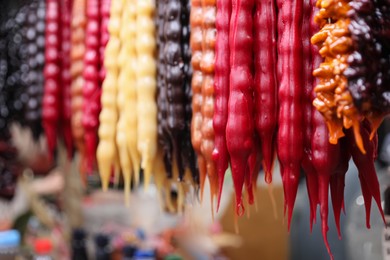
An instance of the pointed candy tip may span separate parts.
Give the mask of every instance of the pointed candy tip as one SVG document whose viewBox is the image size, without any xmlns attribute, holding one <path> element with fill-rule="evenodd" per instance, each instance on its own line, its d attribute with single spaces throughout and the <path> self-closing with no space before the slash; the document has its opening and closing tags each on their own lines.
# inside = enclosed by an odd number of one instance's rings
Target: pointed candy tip
<svg viewBox="0 0 390 260">
<path fill-rule="evenodd" d="M 288 228 L 288 232 L 290 232 L 291 228 L 291 224 L 293 209 L 292 207 L 288 207 L 288 215 L 287 222 Z"/>
<path fill-rule="evenodd" d="M 291 222 L 296 198 L 297 194 L 298 184 L 297 172 L 299 175 L 299 167 L 298 170 L 294 168 L 285 168 L 283 174 L 283 183 L 285 187 L 285 207 L 287 207 L 288 230 L 290 230 Z"/>
<path fill-rule="evenodd" d="M 338 222 L 340 221 L 336 222 L 336 227 L 339 240 L 343 239 L 342 238 L 341 233 L 340 222 Z"/>
<path fill-rule="evenodd" d="M 220 169 L 218 169 L 218 188 L 217 205 L 216 212 L 218 213 L 220 206 L 221 199 L 222 195 L 224 180 L 224 178 L 226 170 Z"/>
<path fill-rule="evenodd" d="M 103 192 L 107 192 L 108 190 L 108 181 L 103 181 L 102 186 L 102 190 Z"/>
<path fill-rule="evenodd" d="M 238 217 L 235 213 L 234 216 L 234 225 L 235 233 L 238 234 L 239 234 L 239 228 L 238 221 Z"/>
<path fill-rule="evenodd" d="M 387 227 L 384 213 L 382 207 L 383 206 L 379 206 L 379 210 L 382 218 L 383 224 L 384 222 L 385 227 Z"/>
<path fill-rule="evenodd" d="M 311 219 L 310 224 L 310 234 L 312 234 L 313 226 L 313 222 Z"/>
<path fill-rule="evenodd" d="M 236 203 L 237 203 L 236 206 L 236 215 L 239 217 L 243 216 L 245 212 L 245 209 L 242 203 L 242 200 L 237 200 Z"/>
<path fill-rule="evenodd" d="M 360 132 L 360 123 L 359 125 L 358 123 L 353 125 L 353 130 L 355 141 L 356 144 L 359 149 L 362 153 L 362 154 L 366 154 L 366 151 L 364 147 L 364 144 L 361 133 Z"/>
<path fill-rule="evenodd" d="M 324 228 L 323 226 L 322 231 L 322 233 L 325 245 L 328 253 L 331 260 L 334 260 L 334 257 L 331 251 L 330 245 L 327 237 L 327 232 L 328 228 Z"/>
<path fill-rule="evenodd" d="M 261 164 L 264 170 L 265 174 L 264 178 L 266 183 L 269 184 L 272 182 L 272 168 L 271 164 L 273 163 L 267 162 L 263 159 L 262 164 Z"/>
<path fill-rule="evenodd" d="M 211 198 L 211 202 L 210 200 L 211 204 L 211 214 L 213 224 L 215 222 L 215 218 L 214 205 L 214 197 L 212 194 Z"/>
<path fill-rule="evenodd" d="M 272 174 L 270 172 L 266 171 L 265 174 L 265 181 L 267 184 L 271 184 L 272 182 Z"/>
</svg>

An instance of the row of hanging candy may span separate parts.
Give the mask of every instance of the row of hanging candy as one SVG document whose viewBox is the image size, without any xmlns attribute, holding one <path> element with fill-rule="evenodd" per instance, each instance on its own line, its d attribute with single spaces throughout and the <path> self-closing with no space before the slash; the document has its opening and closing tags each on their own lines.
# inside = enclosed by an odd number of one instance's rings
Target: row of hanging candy
<svg viewBox="0 0 390 260">
<path fill-rule="evenodd" d="M 163 150 L 159 148 L 157 138 L 157 61 L 155 56 L 157 48 L 155 17 L 156 5 L 155 1 L 127 0 L 35 0 L 21 8 L 3 24 L 1 32 L 3 36 L 1 44 L 2 51 L 0 98 L 4 100 L 1 105 L 0 127 L 2 140 L 9 141 L 10 136 L 9 127 L 12 122 L 17 122 L 30 129 L 36 141 L 42 136 L 46 137 L 48 149 L 52 159 L 55 157 L 58 141 L 63 142 L 67 151 L 68 159 L 72 160 L 77 150 L 81 158 L 79 168 L 86 183 L 86 175 L 99 171 L 104 189 L 108 187 L 112 172 L 122 172 L 125 182 L 126 195 L 128 194 L 133 175 L 135 185 L 140 183 L 140 170 L 143 169 L 145 188 L 150 183 L 152 172 L 156 173 L 155 180 L 161 192 L 166 194 L 164 198 L 169 211 L 175 210 L 170 199 L 172 183 L 177 188 L 181 205 L 184 200 L 184 191 L 189 189 L 183 181 L 183 172 L 181 168 L 173 167 L 165 174 Z M 197 173 L 194 154 L 190 142 L 189 126 L 190 116 L 186 122 L 186 141 L 183 145 L 184 156 L 178 160 L 186 161 L 185 165 L 190 167 L 193 181 L 197 182 Z M 187 27 L 183 29 L 186 34 L 187 58 L 187 68 L 189 75 L 189 30 L 188 26 L 189 8 L 187 14 Z M 191 113 L 190 105 L 191 99 L 190 86 L 187 82 L 187 115 Z"/>
<path fill-rule="evenodd" d="M 2 139 L 9 138 L 9 127 L 12 122 L 16 122 L 30 129 L 35 141 L 44 134 L 47 140 L 49 153 L 53 156 L 56 150 L 57 140 L 63 140 L 67 149 L 68 159 L 72 158 L 74 153 L 74 140 L 89 144 L 86 154 L 79 142 L 75 142 L 86 159 L 83 172 L 92 170 L 97 137 L 98 117 L 100 110 L 100 87 L 104 74 L 101 66 L 103 57 L 99 52 L 103 53 L 108 37 L 108 31 L 103 29 L 107 23 L 110 5 L 109 1 L 80 1 L 64 0 L 34 0 L 23 6 L 3 24 L 2 29 L 2 56 L 0 96 L 5 100 L 2 104 L 0 126 Z M 85 129 L 85 133 L 80 134 L 81 129 Z M 98 74 L 93 73 L 98 70 Z"/>
<path fill-rule="evenodd" d="M 181 6 L 180 1 L 171 1 L 170 5 L 169 14 L 161 10 L 162 2 L 131 0 L 112 0 L 108 28 L 110 36 L 105 52 L 104 65 L 107 71 L 102 88 L 102 110 L 100 114 L 99 137 L 99 144 L 97 150 L 97 160 L 104 190 L 107 189 L 112 171 L 117 172 L 122 172 L 125 183 L 125 196 L 127 203 L 131 179 L 138 186 L 140 179 L 140 168 L 144 174 L 144 187 L 147 188 L 151 180 L 152 173 L 160 195 L 164 194 L 165 204 L 170 211 L 174 210 L 171 198 L 171 189 L 174 185 L 178 191 L 178 208 L 182 209 L 186 191 L 190 190 L 188 184 L 198 181 L 194 154 L 190 141 L 190 116 L 191 110 L 188 106 L 191 101 L 189 79 L 184 80 L 187 74 L 190 78 L 189 61 L 189 8 L 183 18 L 187 20 L 186 27 L 181 28 L 182 15 L 178 10 Z M 187 56 L 185 65 L 174 52 L 186 45 L 187 47 Z M 169 19 L 170 26 L 162 27 L 160 19 Z M 186 182 L 184 180 L 184 170 L 190 171 Z M 169 90 L 163 87 L 164 83 L 171 84 Z M 164 44 L 169 41 L 170 45 L 166 51 Z M 163 71 L 161 63 L 166 64 L 167 69 Z M 174 148 L 175 155 L 171 156 Z M 168 147 L 165 141 L 170 142 Z M 188 100 L 185 104 L 183 98 Z"/>
</svg>

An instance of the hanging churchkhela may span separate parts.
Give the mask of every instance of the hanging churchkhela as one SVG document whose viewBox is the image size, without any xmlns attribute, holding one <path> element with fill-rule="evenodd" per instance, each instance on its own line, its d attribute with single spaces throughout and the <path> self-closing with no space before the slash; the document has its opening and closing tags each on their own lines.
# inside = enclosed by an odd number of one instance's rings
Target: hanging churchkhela
<svg viewBox="0 0 390 260">
<path fill-rule="evenodd" d="M 45 59 L 44 51 L 45 45 L 45 1 L 40 0 L 38 1 L 32 1 L 29 7 L 29 11 L 27 17 L 26 27 L 27 49 L 27 61 L 29 70 L 27 74 L 27 78 L 28 84 L 26 93 L 28 97 L 28 102 L 26 102 L 25 113 L 25 123 L 31 130 L 33 138 L 36 140 L 42 135 L 43 131 L 41 122 L 42 118 L 42 100 L 44 79 L 43 75 L 43 71 Z"/>
<path fill-rule="evenodd" d="M 84 179 L 86 183 L 86 162 L 84 133 L 85 133 L 82 122 L 83 114 L 83 84 L 84 86 L 83 69 L 84 65 L 83 60 L 86 48 L 85 43 L 85 29 L 87 21 L 86 14 L 86 0 L 74 0 L 72 10 L 71 33 L 71 49 L 70 53 L 71 63 L 70 67 L 71 81 L 71 123 L 72 137 L 75 148 L 79 151 L 80 157 L 80 165 L 79 169 Z"/>
<path fill-rule="evenodd" d="M 49 152 L 52 156 L 54 154 L 57 142 L 58 133 L 58 128 L 60 121 L 60 116 L 61 110 L 60 101 L 61 97 L 60 80 L 61 67 L 60 66 L 61 37 L 60 6 L 60 2 L 53 0 L 48 0 L 46 3 L 46 9 L 45 46 L 44 87 L 44 91 L 42 108 L 43 126 L 47 140 Z"/>
<path fill-rule="evenodd" d="M 133 113 L 132 107 L 135 107 L 136 94 L 134 81 L 133 60 L 135 56 L 135 50 L 133 41 L 134 27 L 130 26 L 134 20 L 134 12 L 129 12 L 135 9 L 130 6 L 133 4 L 130 0 L 124 0 L 123 2 L 121 20 L 121 24 L 127 24 L 128 26 L 120 26 L 119 37 L 121 46 L 117 62 L 119 68 L 119 72 L 117 84 L 117 92 L 116 99 L 118 115 L 118 120 L 116 126 L 116 143 L 120 165 L 124 179 L 125 204 L 129 204 L 129 196 L 134 164 L 139 164 L 136 160 L 132 159 L 130 151 L 131 147 L 135 147 L 135 145 L 128 145 L 127 139 L 132 133 L 132 140 L 136 140 L 136 135 L 134 135 L 136 123 L 134 123 L 134 117 L 136 120 L 136 113 Z M 133 172 L 138 171 L 138 168 Z"/>
<path fill-rule="evenodd" d="M 99 118 L 99 144 L 97 150 L 97 159 L 99 167 L 99 171 L 102 182 L 103 190 L 107 190 L 109 183 L 109 179 L 111 174 L 111 170 L 116 167 L 115 163 L 117 162 L 118 156 L 116 142 L 116 123 L 118 119 L 117 106 L 116 102 L 117 98 L 118 78 L 119 74 L 118 57 L 121 45 L 119 36 L 123 6 L 123 1 L 119 0 L 111 0 L 110 19 L 108 23 L 109 39 L 105 51 L 104 68 L 106 71 L 105 77 L 102 86 L 102 92 L 101 101 L 102 109 Z"/>
<path fill-rule="evenodd" d="M 70 160 L 73 155 L 73 145 L 71 123 L 71 116 L 72 112 L 71 107 L 71 80 L 72 80 L 70 72 L 71 60 L 70 52 L 71 50 L 71 16 L 72 0 L 63 0 L 61 3 L 61 68 L 60 79 L 62 84 L 61 91 L 62 108 L 61 110 L 60 119 L 62 127 L 61 131 L 67 151 L 67 155 Z"/>
<path fill-rule="evenodd" d="M 29 6 L 34 4 L 30 3 L 22 6 L 20 10 L 7 14 L 4 21 L 0 26 L 0 196 L 2 199 L 11 200 L 14 196 L 19 176 L 22 170 L 18 163 L 18 152 L 13 145 L 9 128 L 13 122 L 26 126 L 25 122 L 26 116 L 24 112 L 26 107 L 29 78 L 29 53 L 27 49 L 28 39 L 27 41 L 26 32 L 29 27 L 27 24 L 27 17 L 29 13 Z"/>
</svg>

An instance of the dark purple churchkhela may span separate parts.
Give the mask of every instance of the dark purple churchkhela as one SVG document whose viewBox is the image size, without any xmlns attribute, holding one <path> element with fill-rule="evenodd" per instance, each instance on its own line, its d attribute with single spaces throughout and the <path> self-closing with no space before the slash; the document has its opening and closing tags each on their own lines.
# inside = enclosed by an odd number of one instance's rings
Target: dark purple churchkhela
<svg viewBox="0 0 390 260">
<path fill-rule="evenodd" d="M 9 121 L 16 121 L 23 124 L 24 120 L 23 116 L 24 106 L 27 101 L 27 97 L 26 92 L 28 67 L 27 62 L 27 53 L 25 33 L 25 23 L 28 10 L 28 6 L 26 5 L 19 8 L 15 15 L 10 17 L 5 24 L 5 29 L 7 33 L 6 37 L 6 48 L 8 68 L 5 85 L 3 91 L 7 92 L 6 104 L 9 113 L 8 118 Z"/>
<path fill-rule="evenodd" d="M 192 77 L 191 58 L 191 52 L 189 44 L 190 32 L 189 22 L 190 8 L 190 0 L 162 0 L 157 3 L 156 21 L 157 29 L 158 63 L 157 88 L 158 122 L 158 139 L 164 153 L 164 162 L 166 171 L 169 178 L 173 177 L 173 170 L 172 165 L 175 160 L 178 171 L 180 180 L 184 179 L 185 168 L 189 169 L 195 182 L 199 181 L 195 152 L 192 147 L 190 132 L 192 113 L 191 104 L 192 98 L 191 81 Z"/>
<path fill-rule="evenodd" d="M 30 4 L 27 16 L 26 34 L 27 42 L 27 57 L 29 70 L 27 78 L 28 85 L 26 91 L 28 98 L 25 108 L 24 119 L 27 126 L 31 129 L 34 138 L 36 141 L 43 132 L 41 121 L 42 117 L 42 100 L 44 79 L 43 75 L 43 71 L 45 59 L 44 49 L 45 47 L 45 0 L 35 0 Z"/>
<path fill-rule="evenodd" d="M 348 80 L 348 88 L 354 100 L 355 105 L 361 113 L 365 114 L 371 111 L 375 114 L 383 115 L 390 112 L 390 1 L 386 0 L 354 0 L 350 2 L 351 9 L 348 14 L 350 18 L 349 28 L 354 45 L 354 50 L 348 60 L 349 66 L 344 73 Z"/>
<path fill-rule="evenodd" d="M 17 152 L 15 148 L 7 141 L 0 140 L 0 197 L 7 199 L 12 199 L 14 195 L 17 182 L 17 179 L 21 172 L 21 168 L 16 160 L 17 156 Z"/>
<path fill-rule="evenodd" d="M 185 78 L 184 83 L 184 91 L 185 95 L 184 99 L 185 109 L 185 130 L 183 135 L 182 148 L 182 158 L 184 165 L 190 169 L 193 178 L 195 183 L 199 184 L 199 173 L 197 167 L 197 163 L 196 156 L 191 143 L 191 133 L 190 133 L 192 117 L 192 90 L 191 85 L 192 77 L 191 54 L 190 43 L 189 45 L 190 37 L 190 26 L 189 22 L 190 10 L 190 0 L 181 0 L 182 7 L 181 18 L 182 29 L 181 44 L 182 48 L 183 58 L 184 65 L 183 70 Z"/>
<path fill-rule="evenodd" d="M 166 70 L 165 65 L 164 50 L 165 44 L 164 29 L 165 19 L 164 21 L 165 13 L 165 7 L 166 1 L 158 1 L 156 16 L 157 23 L 157 37 L 158 57 L 157 64 L 158 70 L 157 77 L 157 102 L 158 112 L 157 116 L 158 122 L 158 141 L 162 148 L 163 148 L 165 168 L 168 176 L 170 179 L 172 176 L 172 146 L 167 129 L 167 102 L 166 95 L 167 91 L 166 87 L 165 80 L 164 81 Z"/>
<path fill-rule="evenodd" d="M 185 80 L 183 55 L 181 47 L 181 36 L 182 32 L 181 21 L 181 12 L 182 8 L 180 0 L 171 0 L 166 2 L 165 11 L 164 36 L 165 37 L 164 56 L 166 69 L 165 78 L 166 90 L 167 88 L 166 96 L 168 101 L 167 106 L 167 118 L 168 122 L 167 126 L 169 135 L 173 146 L 173 153 L 176 159 L 177 166 L 180 180 L 182 180 L 184 176 L 184 166 L 181 157 L 181 144 L 185 128 L 185 97 L 184 88 Z"/>
<path fill-rule="evenodd" d="M 8 93 L 6 85 L 8 69 L 7 52 L 7 40 L 6 38 L 7 32 L 4 24 L 2 24 L 0 30 L 0 140 L 4 139 L 8 136 L 7 131 L 8 133 L 8 128 L 9 110 L 6 102 L 8 99 Z"/>
<path fill-rule="evenodd" d="M 0 197 L 8 199 L 12 198 L 14 194 L 18 176 L 21 170 L 17 162 L 17 152 L 10 142 L 10 137 L 9 126 L 11 122 L 15 122 L 24 123 L 23 112 L 25 104 L 27 100 L 26 92 L 28 67 L 27 60 L 27 52 L 25 34 L 25 25 L 28 6 L 26 5 L 10 13 L 8 17 L 0 27 Z"/>
</svg>

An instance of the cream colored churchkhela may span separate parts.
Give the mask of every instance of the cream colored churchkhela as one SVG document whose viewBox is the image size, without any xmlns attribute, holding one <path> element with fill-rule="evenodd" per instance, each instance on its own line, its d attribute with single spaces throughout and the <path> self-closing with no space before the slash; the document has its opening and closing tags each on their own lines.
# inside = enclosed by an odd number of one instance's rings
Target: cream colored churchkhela
<svg viewBox="0 0 390 260">
<path fill-rule="evenodd" d="M 136 27 L 136 4 L 135 0 L 126 0 L 125 8 L 128 13 L 124 21 L 127 26 L 126 39 L 122 39 L 123 48 L 122 48 L 126 55 L 123 69 L 126 77 L 127 85 L 124 90 L 124 94 L 126 101 L 124 109 L 126 133 L 126 142 L 128 151 L 132 162 L 135 184 L 138 186 L 139 182 L 140 160 L 141 162 L 140 154 L 137 148 L 138 133 L 137 126 L 137 88 L 136 75 L 135 75 L 137 68 L 137 56 L 135 47 Z"/>
<path fill-rule="evenodd" d="M 128 123 L 127 122 L 128 115 L 125 110 L 128 103 L 130 103 L 130 98 L 128 94 L 130 88 L 134 88 L 134 77 L 131 65 L 130 57 L 134 57 L 134 51 L 132 52 L 128 45 L 133 45 L 130 25 L 132 21 L 130 14 L 129 8 L 131 8 L 129 0 L 123 0 L 123 13 L 122 11 L 121 29 L 119 33 L 119 37 L 121 41 L 121 49 L 118 58 L 118 63 L 120 70 L 118 80 L 118 87 L 117 102 L 119 117 L 116 135 L 116 142 L 118 149 L 119 159 L 122 170 L 125 187 L 125 204 L 129 206 L 129 201 L 130 187 L 133 167 L 127 143 L 128 136 L 127 127 Z M 129 114 L 133 117 L 133 112 Z M 134 128 L 134 126 L 129 128 Z"/>
<path fill-rule="evenodd" d="M 118 63 L 118 59 L 120 48 L 119 32 L 121 27 L 121 21 L 123 6 L 123 0 L 112 0 L 110 12 L 110 18 L 108 26 L 110 37 L 105 50 L 104 66 L 105 66 L 107 72 L 106 77 L 103 82 L 101 99 L 102 109 L 99 117 L 100 123 L 98 134 L 99 134 L 99 144 L 97 150 L 97 156 L 99 171 L 101 178 L 103 190 L 107 190 L 112 167 L 116 168 L 118 159 L 116 143 L 116 126 L 118 118 L 117 105 L 116 107 L 119 70 Z"/>
<path fill-rule="evenodd" d="M 138 128 L 138 150 L 142 157 L 141 167 L 144 171 L 145 176 L 144 183 L 146 189 L 150 182 L 153 168 L 153 164 L 157 151 L 157 107 L 155 99 L 156 91 L 156 63 L 154 55 L 156 47 L 155 32 L 155 26 L 153 17 L 155 9 L 155 2 L 152 0 L 137 0 L 136 7 L 137 11 L 136 26 L 136 41 L 137 63 L 136 79 L 137 81 L 137 98 L 143 102 L 137 102 Z"/>
</svg>

